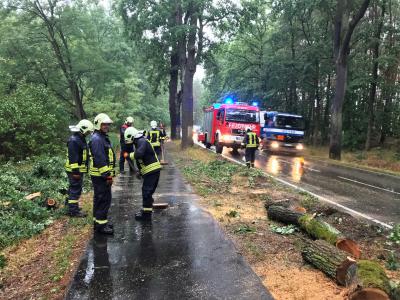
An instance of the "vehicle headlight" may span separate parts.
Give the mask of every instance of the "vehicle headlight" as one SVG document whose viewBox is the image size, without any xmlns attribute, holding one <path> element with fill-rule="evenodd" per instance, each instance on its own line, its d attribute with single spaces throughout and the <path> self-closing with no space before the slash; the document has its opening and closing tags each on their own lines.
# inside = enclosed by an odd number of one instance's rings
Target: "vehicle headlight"
<svg viewBox="0 0 400 300">
<path fill-rule="evenodd" d="M 279 148 L 279 143 L 277 142 L 272 142 L 271 145 L 271 147 L 275 149 Z"/>
<path fill-rule="evenodd" d="M 296 147 L 297 150 L 303 150 L 304 148 L 303 144 L 298 144 Z"/>
</svg>

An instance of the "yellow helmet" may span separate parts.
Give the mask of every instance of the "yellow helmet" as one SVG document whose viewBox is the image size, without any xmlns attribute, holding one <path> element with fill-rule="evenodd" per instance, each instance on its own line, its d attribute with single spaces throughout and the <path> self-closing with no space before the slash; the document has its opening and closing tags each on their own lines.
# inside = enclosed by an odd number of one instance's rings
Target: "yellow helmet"
<svg viewBox="0 0 400 300">
<path fill-rule="evenodd" d="M 129 116 L 128 116 L 125 121 L 125 124 L 133 124 L 134 122 L 134 121 L 133 117 Z"/>
<path fill-rule="evenodd" d="M 94 120 L 94 129 L 96 130 L 100 130 L 101 126 L 101 124 L 112 124 L 113 122 L 108 115 L 104 113 L 101 113 L 97 115 Z"/>
</svg>

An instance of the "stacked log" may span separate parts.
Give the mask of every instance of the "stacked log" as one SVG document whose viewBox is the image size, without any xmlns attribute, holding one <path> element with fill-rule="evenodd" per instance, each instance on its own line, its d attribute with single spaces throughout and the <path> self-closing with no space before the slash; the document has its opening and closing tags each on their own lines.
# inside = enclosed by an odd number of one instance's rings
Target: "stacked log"
<svg viewBox="0 0 400 300">
<path fill-rule="evenodd" d="M 354 269 L 356 265 L 356 261 L 350 257 L 349 257 L 347 253 L 326 242 L 326 241 L 320 240 L 315 241 L 310 241 L 306 242 L 302 248 L 302 256 L 304 260 L 317 268 L 322 271 L 331 278 L 336 280 L 340 285 L 346 285 L 346 278 L 352 277 L 351 273 L 354 273 Z"/>
<path fill-rule="evenodd" d="M 361 252 L 357 243 L 352 240 L 345 237 L 335 228 L 326 222 L 319 220 L 313 215 L 308 214 L 296 211 L 292 209 L 281 206 L 273 205 L 268 207 L 268 218 L 277 221 L 288 224 L 293 224 L 298 226 L 313 238 L 316 239 L 322 239 L 342 250 L 347 252 L 357 259 L 361 257 Z"/>
<path fill-rule="evenodd" d="M 357 262 L 352 258 L 347 256 L 347 253 L 322 240 L 305 241 L 302 250 L 302 256 L 304 260 L 323 272 L 328 276 L 333 279 L 339 284 L 349 288 L 349 299 L 354 300 L 366 300 L 370 299 L 379 300 L 388 300 L 391 292 L 390 287 L 389 280 L 381 266 L 377 262 L 361 260 Z"/>
<path fill-rule="evenodd" d="M 339 284 L 349 288 L 349 299 L 354 300 L 366 300 L 370 299 L 379 300 L 385 300 L 390 299 L 391 290 L 388 278 L 384 270 L 377 262 L 363 260 L 355 261 L 361 257 L 361 252 L 357 243 L 343 236 L 343 234 L 331 225 L 319 219 L 312 215 L 294 210 L 290 205 L 270 205 L 267 210 L 269 219 L 288 224 L 293 224 L 298 226 L 316 241 L 305 240 L 302 249 L 302 255 L 304 260 L 317 268 L 333 279 Z"/>
</svg>

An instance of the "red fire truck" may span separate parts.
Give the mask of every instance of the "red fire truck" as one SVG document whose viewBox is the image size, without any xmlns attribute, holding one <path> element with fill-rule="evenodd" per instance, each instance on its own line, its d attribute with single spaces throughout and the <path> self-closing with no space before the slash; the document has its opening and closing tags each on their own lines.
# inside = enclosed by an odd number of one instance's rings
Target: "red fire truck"
<svg viewBox="0 0 400 300">
<path fill-rule="evenodd" d="M 250 127 L 259 137 L 260 133 L 260 123 L 259 108 L 255 105 L 251 105 L 241 102 L 234 103 L 217 103 L 205 109 L 204 116 L 204 122 L 203 126 L 204 130 L 204 138 L 203 136 L 198 140 L 205 144 L 208 149 L 211 145 L 215 145 L 217 153 L 222 153 L 223 147 L 227 147 L 231 148 L 235 151 L 240 148 L 243 139 L 245 135 L 246 128 Z"/>
</svg>

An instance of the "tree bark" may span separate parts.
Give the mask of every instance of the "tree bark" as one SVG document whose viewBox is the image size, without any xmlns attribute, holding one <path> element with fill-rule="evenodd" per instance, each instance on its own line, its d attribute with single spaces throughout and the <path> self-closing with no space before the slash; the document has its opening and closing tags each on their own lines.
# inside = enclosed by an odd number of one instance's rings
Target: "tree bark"
<svg viewBox="0 0 400 300">
<path fill-rule="evenodd" d="M 280 205 L 273 205 L 269 206 L 267 211 L 268 215 L 268 219 L 280 222 L 287 224 L 293 224 L 298 226 L 300 225 L 299 220 L 304 214 L 304 213 L 297 212 L 295 211 Z"/>
<path fill-rule="evenodd" d="M 347 281 L 354 276 L 355 272 L 356 265 L 356 261 L 348 257 L 348 253 L 345 252 L 322 240 L 315 241 L 304 241 L 301 252 L 304 260 L 323 272 L 331 278 L 336 280 L 340 285 L 346 286 Z"/>
<path fill-rule="evenodd" d="M 346 9 L 347 0 L 337 0 L 337 6 L 334 23 L 334 54 L 336 70 L 336 79 L 335 94 L 332 105 L 331 120 L 331 131 L 329 155 L 330 159 L 341 160 L 342 136 L 342 116 L 343 104 L 345 96 L 347 80 L 348 62 L 347 62 L 350 49 L 350 43 L 353 32 L 359 22 L 364 15 L 369 5 L 370 0 L 364 0 L 357 12 L 348 25 L 347 31 L 344 28 L 344 23 L 348 24 L 344 17 L 347 16 Z"/>
<path fill-rule="evenodd" d="M 381 35 L 384 19 L 385 13 L 385 0 L 382 1 L 381 13 L 377 28 L 374 37 L 374 45 L 372 50 L 373 54 L 373 58 L 372 75 L 370 89 L 368 105 L 368 123 L 366 140 L 365 145 L 365 149 L 366 151 L 370 150 L 371 146 L 371 137 L 374 124 L 374 110 L 377 86 L 378 76 L 379 60 L 378 62 L 379 56 L 379 51 L 380 47 Z M 376 18 L 378 13 L 376 11 Z"/>
<path fill-rule="evenodd" d="M 376 262 L 372 261 L 361 260 L 357 262 L 357 270 L 355 276 L 354 276 L 347 280 L 347 284 L 349 287 L 349 299 L 352 300 L 375 299 L 378 300 L 389 300 L 389 296 L 391 292 L 389 281 L 384 269 Z"/>
<path fill-rule="evenodd" d="M 182 107 L 182 141 L 181 145 L 183 149 L 193 145 L 192 133 L 193 123 L 193 81 L 194 75 L 196 71 L 196 45 L 197 27 L 198 19 L 196 6 L 193 2 L 189 9 L 190 19 L 190 28 L 187 41 L 187 55 L 185 67 L 184 80 L 183 94 Z"/>
<path fill-rule="evenodd" d="M 174 50 L 171 54 L 170 80 L 169 83 L 169 108 L 171 128 L 171 139 L 173 140 L 177 139 L 178 134 L 177 131 L 177 96 L 178 82 L 179 62 L 179 58 L 177 54 Z"/>
</svg>

